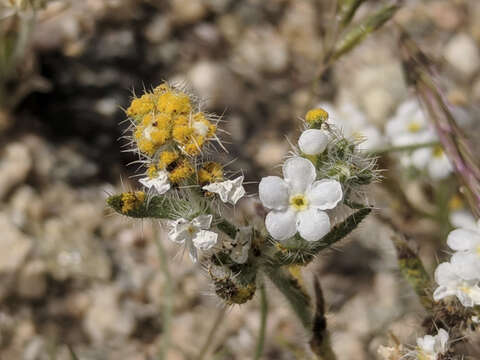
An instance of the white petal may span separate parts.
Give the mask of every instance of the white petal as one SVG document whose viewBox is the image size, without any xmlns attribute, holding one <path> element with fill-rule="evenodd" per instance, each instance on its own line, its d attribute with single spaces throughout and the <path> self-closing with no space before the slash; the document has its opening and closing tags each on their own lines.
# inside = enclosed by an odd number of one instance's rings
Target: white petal
<svg viewBox="0 0 480 360">
<path fill-rule="evenodd" d="M 449 217 L 450 222 L 454 227 L 458 228 L 462 228 L 470 230 L 477 231 L 478 229 L 477 224 L 474 217 L 473 216 L 469 211 L 465 210 L 458 210 L 453 212 L 452 212 Z"/>
<path fill-rule="evenodd" d="M 428 165 L 428 169 L 430 177 L 435 180 L 439 180 L 443 179 L 447 177 L 452 173 L 453 169 L 448 159 L 445 154 L 442 154 L 441 157 L 437 157 L 433 156 L 429 164 Z"/>
<path fill-rule="evenodd" d="M 480 279 L 480 256 L 475 252 L 457 252 L 451 256 L 450 263 L 455 267 L 455 271 L 462 279 L 469 280 Z"/>
<path fill-rule="evenodd" d="M 237 201 L 245 195 L 245 190 L 242 185 L 244 177 L 240 176 L 233 180 L 228 180 L 221 182 L 212 183 L 208 185 L 202 187 L 202 189 L 215 193 L 219 195 L 222 202 L 226 203 L 230 203 L 233 205 L 235 205 Z"/>
<path fill-rule="evenodd" d="M 201 215 L 197 217 L 192 220 L 192 225 L 198 228 L 203 229 L 209 229 L 211 225 L 213 217 L 210 213 L 209 215 Z"/>
<path fill-rule="evenodd" d="M 168 177 L 168 173 L 165 171 L 159 171 L 157 177 L 150 179 L 152 178 L 146 177 L 138 180 L 141 184 L 149 189 L 153 186 L 159 195 L 166 193 L 169 190 L 171 186 Z"/>
<path fill-rule="evenodd" d="M 332 209 L 342 200 L 343 194 L 342 188 L 340 183 L 335 180 L 325 179 L 318 181 L 314 182 L 311 187 L 307 190 L 306 195 L 308 201 L 310 205 L 315 207 L 321 210 Z"/>
<path fill-rule="evenodd" d="M 306 189 L 313 183 L 316 177 L 316 171 L 314 165 L 308 160 L 304 158 L 300 157 L 293 157 L 286 160 L 283 166 L 283 173 L 285 181 L 290 185 L 291 190 L 290 194 L 292 195 L 301 194 L 305 193 Z"/>
<path fill-rule="evenodd" d="M 308 155 L 317 155 L 321 153 L 325 150 L 327 146 L 329 141 L 329 137 L 327 132 L 323 130 L 314 129 L 310 129 L 303 132 L 299 138 L 298 143 L 300 150 L 304 153 Z"/>
<path fill-rule="evenodd" d="M 437 353 L 442 354 L 446 352 L 447 348 L 447 344 L 449 339 L 449 335 L 447 331 L 443 329 L 439 329 L 438 333 L 435 338 L 435 353 Z"/>
<path fill-rule="evenodd" d="M 170 240 L 177 243 L 183 243 L 191 239 L 191 235 L 188 229 L 190 223 L 187 219 L 180 218 L 170 224 L 171 228 L 168 234 Z"/>
<path fill-rule="evenodd" d="M 297 228 L 302 238 L 308 241 L 318 241 L 330 231 L 330 221 L 328 216 L 325 212 L 311 207 L 307 210 L 298 213 L 297 218 Z"/>
<path fill-rule="evenodd" d="M 411 160 L 414 167 L 421 170 L 425 168 L 432 159 L 433 153 L 432 155 L 432 150 L 428 148 L 424 148 L 416 150 L 411 154 Z"/>
<path fill-rule="evenodd" d="M 286 240 L 290 238 L 296 234 L 296 213 L 288 208 L 287 210 L 283 211 L 271 210 L 267 215 L 265 220 L 265 224 L 268 231 L 271 236 L 275 239 L 281 241 Z"/>
<path fill-rule="evenodd" d="M 367 151 L 370 151 L 381 147 L 385 142 L 383 137 L 379 130 L 374 126 L 367 126 L 359 131 L 364 139 L 358 146 L 359 149 Z"/>
<path fill-rule="evenodd" d="M 472 250 L 477 248 L 480 244 L 480 234 L 479 232 L 466 229 L 455 229 L 449 233 L 447 239 L 447 243 L 450 248 L 457 251 L 468 250 Z"/>
<path fill-rule="evenodd" d="M 187 246 L 189 253 L 190 258 L 195 264 L 198 260 L 198 256 L 197 249 L 190 240 L 187 244 Z"/>
<path fill-rule="evenodd" d="M 480 288 L 476 285 L 470 289 L 470 290 L 469 294 L 468 294 L 474 303 L 474 305 L 480 305 Z"/>
<path fill-rule="evenodd" d="M 430 335 L 427 335 L 422 338 L 418 338 L 417 340 L 417 344 L 420 349 L 425 352 L 430 354 L 434 353 L 435 339 L 434 337 Z"/>
<path fill-rule="evenodd" d="M 263 177 L 259 185 L 259 198 L 263 205 L 267 208 L 278 210 L 286 209 L 289 204 L 289 189 L 288 185 L 284 180 L 279 177 L 275 176 Z"/>
<path fill-rule="evenodd" d="M 475 303 L 474 302 L 473 298 L 467 293 L 461 290 L 457 290 L 456 295 L 461 304 L 465 307 L 473 307 Z"/>
<path fill-rule="evenodd" d="M 453 289 L 443 285 L 442 285 L 438 287 L 437 287 L 434 292 L 433 295 L 433 299 L 437 302 L 442 299 L 448 296 L 456 295 L 457 292 L 456 289 Z"/>
<path fill-rule="evenodd" d="M 230 258 L 235 262 L 239 264 L 242 264 L 246 262 L 248 258 L 248 254 L 251 246 L 252 227 L 241 227 L 238 232 L 235 239 L 235 245 L 232 250 L 230 254 Z"/>
<path fill-rule="evenodd" d="M 450 286 L 448 287 L 454 286 L 458 283 L 460 279 L 459 278 L 455 272 L 455 268 L 453 267 L 451 263 L 445 262 L 438 265 L 435 271 L 434 277 L 435 277 L 436 284 Z"/>
<path fill-rule="evenodd" d="M 217 242 L 218 234 L 214 232 L 205 230 L 201 230 L 197 232 L 193 238 L 193 243 L 196 248 L 205 251 L 211 249 Z"/>
</svg>

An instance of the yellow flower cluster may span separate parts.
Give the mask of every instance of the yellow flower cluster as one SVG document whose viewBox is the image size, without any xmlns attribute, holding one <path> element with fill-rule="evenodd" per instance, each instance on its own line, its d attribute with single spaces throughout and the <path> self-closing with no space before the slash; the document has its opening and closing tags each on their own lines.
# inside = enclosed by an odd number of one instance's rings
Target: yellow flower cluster
<svg viewBox="0 0 480 360">
<path fill-rule="evenodd" d="M 121 202 L 122 204 L 121 213 L 126 214 L 131 211 L 136 209 L 144 203 L 145 199 L 145 193 L 142 191 L 134 191 L 130 192 L 126 192 L 122 194 Z"/>
<path fill-rule="evenodd" d="M 192 156 L 199 155 L 203 146 L 208 139 L 214 136 L 217 127 L 210 122 L 205 114 L 197 109 L 195 105 L 187 94 L 164 83 L 156 88 L 150 93 L 146 93 L 139 98 L 134 98 L 126 111 L 127 115 L 133 120 L 135 125 L 134 138 L 140 151 L 148 156 L 152 156 L 169 142 L 178 147 L 183 153 Z"/>
<path fill-rule="evenodd" d="M 211 183 L 222 180 L 223 178 L 223 172 L 222 167 L 219 163 L 213 162 L 206 162 L 198 172 L 198 180 L 199 184 L 203 185 Z"/>
</svg>

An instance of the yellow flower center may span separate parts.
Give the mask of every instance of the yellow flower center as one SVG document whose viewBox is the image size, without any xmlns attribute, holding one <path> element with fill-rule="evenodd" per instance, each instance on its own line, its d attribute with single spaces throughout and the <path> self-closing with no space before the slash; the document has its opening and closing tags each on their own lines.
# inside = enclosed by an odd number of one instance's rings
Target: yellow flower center
<svg viewBox="0 0 480 360">
<path fill-rule="evenodd" d="M 433 151 L 433 155 L 435 158 L 439 158 L 443 156 L 444 153 L 442 147 L 437 145 L 437 146 L 434 147 Z"/>
<path fill-rule="evenodd" d="M 470 294 L 472 289 L 471 288 L 471 287 L 466 284 L 463 284 L 459 289 L 463 292 L 468 295 L 469 294 Z"/>
<path fill-rule="evenodd" d="M 479 244 L 476 248 L 476 253 L 480 258 L 480 246 Z"/>
<path fill-rule="evenodd" d="M 417 359 L 420 360 L 432 360 L 432 356 L 428 354 L 427 354 L 422 350 L 418 350 L 417 353 Z"/>
<path fill-rule="evenodd" d="M 412 133 L 415 133 L 420 131 L 422 126 L 417 122 L 413 121 L 408 124 L 408 131 Z"/>
<path fill-rule="evenodd" d="M 304 195 L 302 194 L 297 194 L 299 195 L 292 196 L 290 199 L 290 204 L 294 209 L 296 211 L 302 211 L 307 209 L 308 207 L 308 201 Z"/>
</svg>

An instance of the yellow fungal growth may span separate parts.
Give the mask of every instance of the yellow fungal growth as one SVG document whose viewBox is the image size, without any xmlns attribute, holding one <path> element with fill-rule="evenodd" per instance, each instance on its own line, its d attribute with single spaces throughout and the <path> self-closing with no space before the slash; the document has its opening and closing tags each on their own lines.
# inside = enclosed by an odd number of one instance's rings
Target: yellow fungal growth
<svg viewBox="0 0 480 360">
<path fill-rule="evenodd" d="M 163 169 L 165 169 L 167 167 L 179 158 L 179 154 L 177 152 L 173 151 L 163 151 L 160 156 L 159 164 L 158 166 Z"/>
<path fill-rule="evenodd" d="M 198 175 L 198 180 L 201 185 L 202 185 L 215 182 L 223 179 L 223 172 L 221 164 L 214 162 L 209 162 L 205 164 L 204 164 L 200 170 L 199 168 Z"/>
<path fill-rule="evenodd" d="M 188 114 L 192 108 L 189 96 L 185 93 L 172 90 L 167 90 L 160 94 L 157 103 L 157 107 L 158 111 L 169 115 Z"/>
<path fill-rule="evenodd" d="M 312 109 L 308 111 L 305 117 L 306 122 L 310 125 L 320 125 L 326 121 L 329 117 L 329 115 L 327 111 L 321 108 L 315 108 L 317 109 Z"/>
<path fill-rule="evenodd" d="M 169 175 L 169 179 L 172 183 L 177 184 L 187 179 L 194 174 L 194 169 L 190 162 L 186 159 L 183 159 L 174 169 L 170 171 Z"/>
<path fill-rule="evenodd" d="M 138 191 L 132 192 L 134 191 L 130 192 L 126 192 L 122 194 L 122 199 L 121 197 L 122 204 L 121 211 L 124 215 L 131 211 L 136 209 L 144 203 L 145 199 L 145 193 L 142 191 Z"/>
<path fill-rule="evenodd" d="M 132 117 L 142 116 L 151 112 L 154 110 L 155 104 L 150 94 L 145 94 L 138 98 L 133 99 L 129 107 L 126 111 L 127 116 Z"/>
<path fill-rule="evenodd" d="M 205 113 L 198 111 L 198 106 L 192 98 L 186 93 L 163 82 L 151 92 L 146 93 L 139 98 L 134 98 L 127 111 L 127 115 L 135 120 L 134 125 L 133 138 L 140 152 L 151 157 L 168 148 L 176 147 L 181 153 L 191 156 L 195 156 L 200 154 L 205 143 L 215 135 L 216 125 L 211 122 Z M 161 168 L 166 166 L 162 164 Z"/>
</svg>

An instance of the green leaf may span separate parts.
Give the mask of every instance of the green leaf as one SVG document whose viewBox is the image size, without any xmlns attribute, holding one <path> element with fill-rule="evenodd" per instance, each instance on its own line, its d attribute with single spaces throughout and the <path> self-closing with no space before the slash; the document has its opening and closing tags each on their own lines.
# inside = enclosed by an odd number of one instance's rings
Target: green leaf
<svg viewBox="0 0 480 360">
<path fill-rule="evenodd" d="M 338 15 L 340 24 L 344 27 L 348 25 L 351 21 L 361 4 L 365 2 L 367 0 L 339 0 L 338 5 Z"/>
</svg>

